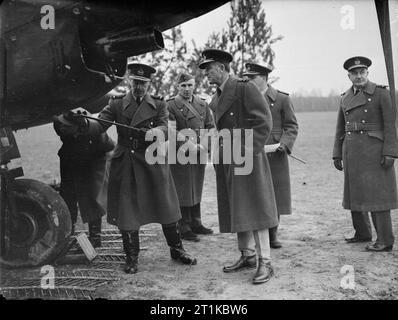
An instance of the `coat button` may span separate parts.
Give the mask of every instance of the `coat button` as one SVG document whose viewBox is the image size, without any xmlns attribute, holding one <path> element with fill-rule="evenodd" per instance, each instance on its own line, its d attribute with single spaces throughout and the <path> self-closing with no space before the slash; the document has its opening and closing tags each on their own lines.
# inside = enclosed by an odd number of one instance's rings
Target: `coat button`
<svg viewBox="0 0 398 320">
<path fill-rule="evenodd" d="M 360 121 L 363 123 L 365 123 L 365 120 Z"/>
<path fill-rule="evenodd" d="M 136 152 L 133 150 L 131 150 L 131 153 L 134 154 Z"/>
<path fill-rule="evenodd" d="M 364 109 L 365 114 L 367 111 L 367 109 Z"/>
<path fill-rule="evenodd" d="M 352 134 L 350 133 L 352 132 L 347 132 L 348 135 Z"/>
<path fill-rule="evenodd" d="M 347 125 L 348 124 L 351 122 L 347 121 Z"/>
<path fill-rule="evenodd" d="M 348 115 L 350 113 L 348 111 L 344 114 Z"/>
<path fill-rule="evenodd" d="M 234 113 L 232 112 L 230 114 L 232 117 Z"/>
<path fill-rule="evenodd" d="M 271 103 L 271 106 L 274 106 L 274 103 Z"/>
<path fill-rule="evenodd" d="M 363 134 L 363 131 L 360 131 L 360 134 Z"/>
<path fill-rule="evenodd" d="M 129 140 L 133 140 L 133 137 L 129 137 Z"/>
<path fill-rule="evenodd" d="M 371 100 L 372 102 L 371 98 L 368 98 L 369 103 Z"/>
<path fill-rule="evenodd" d="M 92 144 L 93 143 L 92 140 L 89 140 L 89 144 Z"/>
</svg>

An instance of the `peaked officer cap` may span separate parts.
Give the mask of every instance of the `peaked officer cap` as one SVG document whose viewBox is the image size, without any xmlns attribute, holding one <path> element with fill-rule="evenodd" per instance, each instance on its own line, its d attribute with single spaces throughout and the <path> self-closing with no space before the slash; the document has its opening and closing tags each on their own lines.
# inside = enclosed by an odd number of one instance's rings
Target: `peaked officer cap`
<svg viewBox="0 0 398 320">
<path fill-rule="evenodd" d="M 225 51 L 216 49 L 207 49 L 202 52 L 202 56 L 203 60 L 200 62 L 199 67 L 201 69 L 205 69 L 207 65 L 208 64 L 213 62 L 230 63 L 233 59 L 232 55 L 229 53 Z"/>
<path fill-rule="evenodd" d="M 248 76 L 253 75 L 251 76 L 260 75 L 267 75 L 271 72 L 273 71 L 273 67 L 271 65 L 267 64 L 262 65 L 254 63 L 247 63 L 245 64 L 246 70 L 243 74 L 243 76 Z"/>
<path fill-rule="evenodd" d="M 362 56 L 356 56 L 346 60 L 343 65 L 344 69 L 348 70 L 349 71 L 355 68 L 369 68 L 367 67 L 371 66 L 372 62 L 370 59 Z"/>
<path fill-rule="evenodd" d="M 156 69 L 148 65 L 139 63 L 129 63 L 127 67 L 128 68 L 130 77 L 133 79 L 144 81 L 150 81 L 151 79 L 151 75 L 155 73 Z"/>
</svg>

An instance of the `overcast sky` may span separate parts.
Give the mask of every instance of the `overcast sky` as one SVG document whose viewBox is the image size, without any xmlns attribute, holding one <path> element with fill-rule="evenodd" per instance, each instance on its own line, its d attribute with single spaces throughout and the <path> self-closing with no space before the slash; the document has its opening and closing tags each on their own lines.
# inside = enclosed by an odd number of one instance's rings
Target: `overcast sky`
<svg viewBox="0 0 398 320">
<path fill-rule="evenodd" d="M 342 67 L 343 62 L 349 57 L 356 55 L 363 55 L 368 57 L 374 62 L 370 69 L 370 79 L 376 83 L 388 84 L 379 32 L 374 0 L 339 1 L 333 0 L 314 1 L 308 0 L 301 1 L 293 0 L 288 1 L 264 0 L 263 5 L 268 21 L 272 26 L 274 35 L 281 35 L 285 38 L 273 45 L 276 56 L 274 61 L 275 69 L 272 75 L 281 78 L 275 85 L 279 89 L 290 93 L 317 90 L 326 95 L 332 90 L 342 93 L 350 84 L 346 72 Z M 211 33 L 226 28 L 230 13 L 230 3 L 227 4 L 207 14 L 181 25 L 186 40 L 194 39 L 198 45 L 203 45 Z M 398 0 L 390 0 L 390 11 L 394 53 L 395 82 L 398 86 Z"/>
</svg>

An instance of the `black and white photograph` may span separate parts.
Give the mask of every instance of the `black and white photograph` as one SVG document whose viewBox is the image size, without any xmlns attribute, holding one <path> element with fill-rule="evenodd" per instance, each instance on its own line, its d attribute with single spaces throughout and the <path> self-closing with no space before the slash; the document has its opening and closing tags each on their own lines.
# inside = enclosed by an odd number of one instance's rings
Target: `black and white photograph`
<svg viewBox="0 0 398 320">
<path fill-rule="evenodd" d="M 0 300 L 123 300 L 146 301 L 143 318 L 214 316 L 246 316 L 253 313 L 248 302 L 254 300 L 398 300 L 398 253 L 395 238 L 398 234 L 398 198 L 395 160 L 398 156 L 397 120 L 398 82 L 398 0 L 208 0 L 204 1 L 144 0 L 4 0 L 0 2 Z"/>
</svg>

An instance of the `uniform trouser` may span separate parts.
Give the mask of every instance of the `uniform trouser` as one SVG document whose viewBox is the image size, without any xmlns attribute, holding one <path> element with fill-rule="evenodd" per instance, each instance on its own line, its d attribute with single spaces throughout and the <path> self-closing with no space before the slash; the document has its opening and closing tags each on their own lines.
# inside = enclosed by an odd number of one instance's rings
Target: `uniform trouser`
<svg viewBox="0 0 398 320">
<path fill-rule="evenodd" d="M 271 261 L 271 256 L 269 236 L 269 229 L 263 229 L 261 230 L 257 230 L 242 232 L 237 232 L 238 246 L 239 250 L 241 251 L 244 256 L 251 256 L 256 252 L 259 258 L 263 258 Z"/>
<path fill-rule="evenodd" d="M 97 198 L 100 189 L 99 185 L 102 185 L 105 164 L 105 160 L 101 161 L 96 161 L 92 164 L 80 165 L 69 159 L 60 158 L 60 167 L 61 183 L 60 194 L 67 205 L 70 213 L 72 224 L 76 224 L 79 209 L 83 223 L 88 223 L 97 221 L 101 219 L 105 212 L 101 205 L 98 203 Z"/>
<path fill-rule="evenodd" d="M 178 228 L 178 223 L 176 222 L 174 223 L 166 224 L 162 224 L 162 230 L 166 240 L 167 244 L 171 247 L 176 247 L 180 245 L 181 245 L 181 239 L 180 234 Z M 125 232 L 129 232 L 130 233 L 134 231 L 140 231 L 138 230 L 125 230 L 119 229 L 121 233 Z M 137 240 L 139 243 L 139 236 L 137 236 Z"/>
<path fill-rule="evenodd" d="M 197 204 L 189 207 L 180 207 L 181 211 L 181 215 L 182 217 L 179 223 L 181 232 L 183 233 L 191 230 L 192 226 L 194 228 L 199 227 L 202 225 L 201 218 L 201 212 L 200 203 Z"/>
<path fill-rule="evenodd" d="M 372 221 L 376 231 L 377 235 L 376 243 L 388 246 L 393 245 L 394 241 L 394 236 L 393 232 L 391 219 L 390 210 L 383 211 L 371 212 Z M 362 239 L 372 238 L 372 231 L 369 217 L 368 212 L 351 211 L 352 218 L 353 224 L 355 231 L 355 237 Z"/>
</svg>

